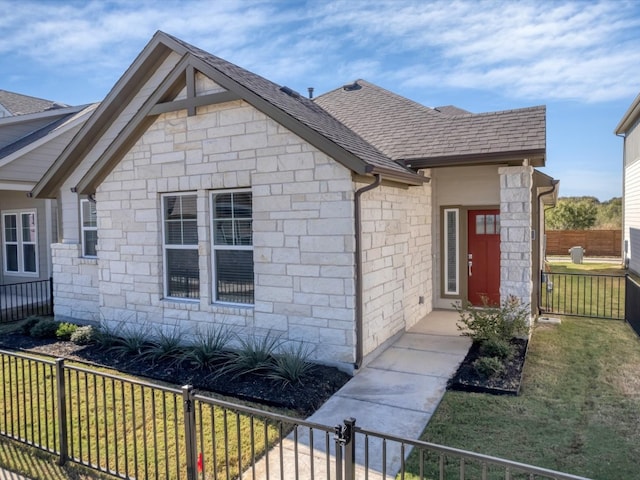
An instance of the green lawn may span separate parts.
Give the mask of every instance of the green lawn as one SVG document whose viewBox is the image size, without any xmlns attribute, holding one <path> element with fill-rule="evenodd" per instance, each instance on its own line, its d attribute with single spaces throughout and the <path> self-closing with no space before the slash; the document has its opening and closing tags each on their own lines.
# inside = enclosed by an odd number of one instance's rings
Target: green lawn
<svg viewBox="0 0 640 480">
<path fill-rule="evenodd" d="M 539 326 L 535 329 L 529 349 L 521 395 L 517 397 L 497 396 L 448 391 L 422 436 L 422 440 L 455 447 L 602 480 L 636 479 L 640 470 L 640 342 L 628 325 L 621 321 L 565 318 L 560 326 Z M 409 459 L 410 471 L 418 473 L 417 460 L 414 455 Z"/>
<path fill-rule="evenodd" d="M 576 315 L 597 318 L 623 318 L 624 314 L 625 294 L 625 286 L 624 271 L 620 265 L 608 263 L 586 263 L 582 264 L 562 263 L 550 263 L 544 276 L 541 293 L 541 308 L 548 314 L 559 314 Z"/>
<path fill-rule="evenodd" d="M 182 396 L 137 383 L 135 377 L 122 375 L 110 369 L 94 369 L 104 374 L 117 375 L 120 379 L 94 375 L 73 368 L 66 373 L 67 418 L 69 423 L 69 455 L 108 471 L 117 471 L 128 476 L 155 478 L 175 478 L 186 471 L 184 425 Z M 0 428 L 19 438 L 53 449 L 57 449 L 57 413 L 53 406 L 55 402 L 55 378 L 53 369 L 36 361 L 25 361 L 12 356 L 0 356 L 0 407 L 7 404 L 7 409 L 0 412 Z M 252 459 L 258 457 L 280 437 L 279 428 L 270 420 L 266 426 L 263 418 L 209 404 L 197 403 L 196 423 L 198 431 L 197 451 L 204 453 L 204 467 L 209 475 L 214 473 L 221 478 L 237 476 L 239 465 L 246 466 Z M 55 465 L 56 457 L 24 446 L 20 447 L 4 438 L 0 444 L 0 465 L 36 479 L 77 478 L 93 474 L 72 465 L 62 468 Z M 0 334 L 16 327 L 0 325 Z M 283 428 L 285 435 L 291 426 L 286 424 Z M 278 410 L 276 412 L 291 415 L 290 411 Z M 234 400 L 235 404 L 252 405 Z"/>
</svg>

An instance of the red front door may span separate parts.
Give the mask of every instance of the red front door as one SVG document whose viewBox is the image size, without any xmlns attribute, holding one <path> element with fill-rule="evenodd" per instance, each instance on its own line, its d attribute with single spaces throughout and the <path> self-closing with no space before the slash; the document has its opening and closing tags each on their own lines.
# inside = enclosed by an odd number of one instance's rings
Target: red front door
<svg viewBox="0 0 640 480">
<path fill-rule="evenodd" d="M 468 210 L 468 301 L 474 305 L 498 305 L 500 301 L 500 219 L 499 210 Z"/>
</svg>

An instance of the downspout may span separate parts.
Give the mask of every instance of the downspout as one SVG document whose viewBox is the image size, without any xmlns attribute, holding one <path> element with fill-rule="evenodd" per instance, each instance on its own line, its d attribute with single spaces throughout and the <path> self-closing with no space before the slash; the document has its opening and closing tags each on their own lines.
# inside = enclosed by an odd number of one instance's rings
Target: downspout
<svg viewBox="0 0 640 480">
<path fill-rule="evenodd" d="M 626 236 L 625 206 L 625 197 L 626 175 L 626 133 L 621 134 L 615 133 L 615 135 L 623 139 L 623 156 L 622 183 L 622 229 L 621 242 L 622 240 L 621 250 L 623 254 L 623 264 L 624 268 L 628 270 L 629 260 L 628 254 L 629 254 L 625 238 Z"/>
<path fill-rule="evenodd" d="M 382 179 L 381 174 L 374 174 L 375 181 L 371 184 L 361 188 L 355 192 L 354 204 L 355 210 L 354 219 L 355 217 L 355 281 L 356 285 L 355 314 L 356 318 L 355 331 L 356 350 L 355 369 L 360 369 L 363 358 L 363 312 L 364 308 L 363 303 L 362 257 L 361 201 L 360 199 L 363 194 L 380 186 Z"/>
<path fill-rule="evenodd" d="M 542 197 L 554 193 L 560 180 L 552 180 L 552 186 L 549 190 L 542 192 L 537 195 L 537 204 L 539 210 L 540 208 L 540 201 Z M 546 215 L 546 211 L 552 209 L 550 208 L 555 208 L 555 205 L 548 208 L 542 208 L 542 218 L 544 219 Z M 546 260 L 546 245 L 545 243 L 544 254 L 542 261 L 545 262 Z M 546 227 L 545 229 L 545 236 L 546 234 Z"/>
</svg>

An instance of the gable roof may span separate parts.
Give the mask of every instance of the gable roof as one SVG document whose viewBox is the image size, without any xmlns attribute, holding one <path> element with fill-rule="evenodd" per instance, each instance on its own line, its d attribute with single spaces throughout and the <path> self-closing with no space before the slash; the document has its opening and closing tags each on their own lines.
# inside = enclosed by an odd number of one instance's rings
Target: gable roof
<svg viewBox="0 0 640 480">
<path fill-rule="evenodd" d="M 482 163 L 499 163 L 520 162 L 527 157 L 533 166 L 544 166 L 546 146 L 546 111 L 544 106 L 477 114 L 470 113 L 456 107 L 429 108 L 363 80 L 359 80 L 354 83 L 317 97 L 315 101 L 339 120 L 376 147 L 390 158 L 415 168 Z"/>
<path fill-rule="evenodd" d="M 52 101 L 25 95 L 0 89 L 0 106 L 11 116 L 23 115 L 41 112 L 54 109 L 69 107 L 67 105 Z"/>
<path fill-rule="evenodd" d="M 39 197 L 51 197 L 97 143 L 112 122 L 140 90 L 162 62 L 175 52 L 182 58 L 149 95 L 144 103 L 99 156 L 75 188 L 80 193 L 93 193 L 100 182 L 117 163 L 128 149 L 161 112 L 184 107 L 195 113 L 195 106 L 241 99 L 255 107 L 357 174 L 381 173 L 387 178 L 413 185 L 422 184 L 426 178 L 395 162 L 310 100 L 270 81 L 163 32 L 158 31 L 113 88 L 92 116 L 34 189 L 32 194 Z M 192 90 L 194 71 L 199 71 L 227 91 L 196 97 Z M 173 100 L 186 85 L 188 96 L 187 100 Z"/>
<path fill-rule="evenodd" d="M 87 106 L 67 107 L 56 109 L 57 115 L 51 115 L 49 111 L 17 117 L 11 117 L 0 119 L 0 130 L 15 128 L 15 124 L 23 124 L 26 117 L 33 119 L 43 119 L 46 123 L 34 122 L 26 122 L 30 128 L 25 131 L 21 130 L 22 134 L 0 148 L 0 178 L 5 188 L 12 182 L 31 182 L 27 190 L 30 190 L 51 165 L 67 143 L 71 140 L 71 136 L 81 123 L 85 121 L 95 106 Z M 39 151 L 40 146 L 45 149 Z"/>
<path fill-rule="evenodd" d="M 636 122 L 640 117 L 640 94 L 638 94 L 629 107 L 616 127 L 615 134 L 620 135 L 625 134 Z"/>
</svg>

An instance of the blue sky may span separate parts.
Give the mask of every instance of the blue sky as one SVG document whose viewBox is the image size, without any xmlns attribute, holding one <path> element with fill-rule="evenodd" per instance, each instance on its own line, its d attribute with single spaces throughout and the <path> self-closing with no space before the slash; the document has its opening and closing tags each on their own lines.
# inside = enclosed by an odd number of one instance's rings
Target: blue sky
<svg viewBox="0 0 640 480">
<path fill-rule="evenodd" d="M 285 0 L 160 0 L 112 1 L 0 0 L 0 88 L 69 104 L 82 104 L 101 100 L 157 30 L 163 30 L 223 58 L 304 94 L 311 85 L 317 95 L 362 78 L 428 106 L 455 105 L 476 113 L 545 104 L 547 108 L 547 165 L 542 171 L 561 180 L 560 196 L 591 195 L 603 200 L 622 195 L 622 140 L 612 132 L 640 89 L 640 1 L 539 1 Z"/>
</svg>

